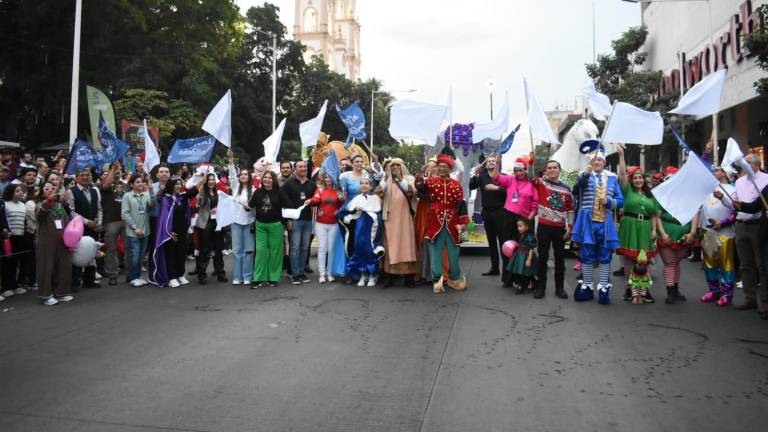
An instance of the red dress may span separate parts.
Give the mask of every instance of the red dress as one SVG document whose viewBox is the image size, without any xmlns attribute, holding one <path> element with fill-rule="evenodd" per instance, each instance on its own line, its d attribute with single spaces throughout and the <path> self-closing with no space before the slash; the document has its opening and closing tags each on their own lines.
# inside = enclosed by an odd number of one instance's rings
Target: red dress
<svg viewBox="0 0 768 432">
<path fill-rule="evenodd" d="M 430 202 L 430 206 L 428 214 L 425 238 L 432 240 L 438 235 L 444 225 L 456 245 L 460 244 L 460 237 L 458 232 L 457 225 L 467 225 L 470 221 L 465 208 L 462 204 L 464 203 L 464 192 L 461 184 L 457 181 L 450 178 L 445 179 L 438 177 L 430 177 L 424 181 L 424 185 L 425 191 Z"/>
</svg>

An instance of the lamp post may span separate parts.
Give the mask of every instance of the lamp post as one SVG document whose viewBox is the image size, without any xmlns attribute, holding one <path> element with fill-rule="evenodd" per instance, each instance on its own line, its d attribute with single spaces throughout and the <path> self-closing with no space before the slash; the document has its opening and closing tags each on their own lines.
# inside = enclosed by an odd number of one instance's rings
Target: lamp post
<svg viewBox="0 0 768 432">
<path fill-rule="evenodd" d="M 277 79 L 276 71 L 277 45 L 276 43 L 277 39 L 277 35 L 273 33 L 262 30 L 258 28 L 253 29 L 260 33 L 272 38 L 272 52 L 273 56 L 272 61 L 272 131 L 274 132 L 276 128 L 276 77 Z"/>
<path fill-rule="evenodd" d="M 78 119 L 78 110 L 79 72 L 80 50 L 82 4 L 82 0 L 76 0 L 74 32 L 72 70 L 71 95 L 70 115 L 69 138 L 69 145 L 71 150 L 77 137 Z"/>
<path fill-rule="evenodd" d="M 403 90 L 387 92 L 382 90 L 378 90 L 372 89 L 371 94 L 371 104 L 370 127 L 370 148 L 369 148 L 371 155 L 373 154 L 374 136 L 374 115 L 375 99 L 375 95 L 381 93 L 411 93 L 416 91 L 416 89 Z"/>
</svg>

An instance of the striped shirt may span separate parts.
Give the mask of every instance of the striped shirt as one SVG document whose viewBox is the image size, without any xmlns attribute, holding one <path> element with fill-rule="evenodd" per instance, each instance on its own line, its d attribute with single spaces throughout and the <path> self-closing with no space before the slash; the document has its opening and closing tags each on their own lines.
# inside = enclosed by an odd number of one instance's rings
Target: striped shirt
<svg viewBox="0 0 768 432">
<path fill-rule="evenodd" d="M 13 236 L 23 236 L 25 231 L 26 209 L 26 205 L 22 202 L 5 201 L 6 214 L 11 233 Z"/>
</svg>

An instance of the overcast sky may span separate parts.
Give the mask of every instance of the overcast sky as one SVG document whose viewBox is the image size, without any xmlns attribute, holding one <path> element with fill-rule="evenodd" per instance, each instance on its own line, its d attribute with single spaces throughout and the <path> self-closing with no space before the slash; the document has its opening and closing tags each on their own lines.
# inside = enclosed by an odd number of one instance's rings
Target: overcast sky
<svg viewBox="0 0 768 432">
<path fill-rule="evenodd" d="M 383 81 L 386 90 L 418 89 L 414 94 L 393 94 L 397 97 L 436 103 L 446 103 L 449 86 L 453 86 L 454 122 L 487 122 L 490 116 L 488 81 L 494 81 L 494 110 L 498 111 L 508 91 L 512 123 L 525 122 L 525 107 L 522 78 L 527 77 L 531 89 L 546 111 L 566 104 L 571 109 L 587 78 L 584 65 L 593 59 L 592 0 L 358 0 L 357 5 L 361 28 L 362 78 L 375 77 Z M 598 54 L 610 52 L 610 42 L 628 28 L 640 24 L 640 5 L 617 0 L 594 0 L 596 5 L 596 45 Z M 291 34 L 293 29 L 295 0 L 270 0 L 281 9 L 281 19 Z M 264 0 L 236 0 L 243 13 L 251 6 L 262 4 Z M 527 135 L 515 139 L 515 148 L 527 148 Z"/>
</svg>

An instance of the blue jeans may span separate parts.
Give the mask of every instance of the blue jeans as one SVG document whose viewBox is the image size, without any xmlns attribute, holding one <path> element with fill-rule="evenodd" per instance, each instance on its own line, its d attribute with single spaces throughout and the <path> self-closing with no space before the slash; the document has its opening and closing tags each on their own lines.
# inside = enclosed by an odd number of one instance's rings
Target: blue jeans
<svg viewBox="0 0 768 432">
<path fill-rule="evenodd" d="M 290 233 L 290 258 L 292 273 L 294 276 L 303 275 L 308 254 L 313 224 L 312 220 L 292 220 L 293 229 Z"/>
<path fill-rule="evenodd" d="M 242 225 L 234 222 L 231 226 L 232 245 L 234 258 L 233 271 L 233 281 L 253 281 L 254 257 L 254 236 L 251 231 L 252 224 L 246 225 Z"/>
<path fill-rule="evenodd" d="M 147 248 L 149 237 L 147 236 L 140 238 L 125 235 L 125 243 L 128 254 L 128 280 L 132 281 L 141 277 L 142 263 L 144 254 Z"/>
</svg>

